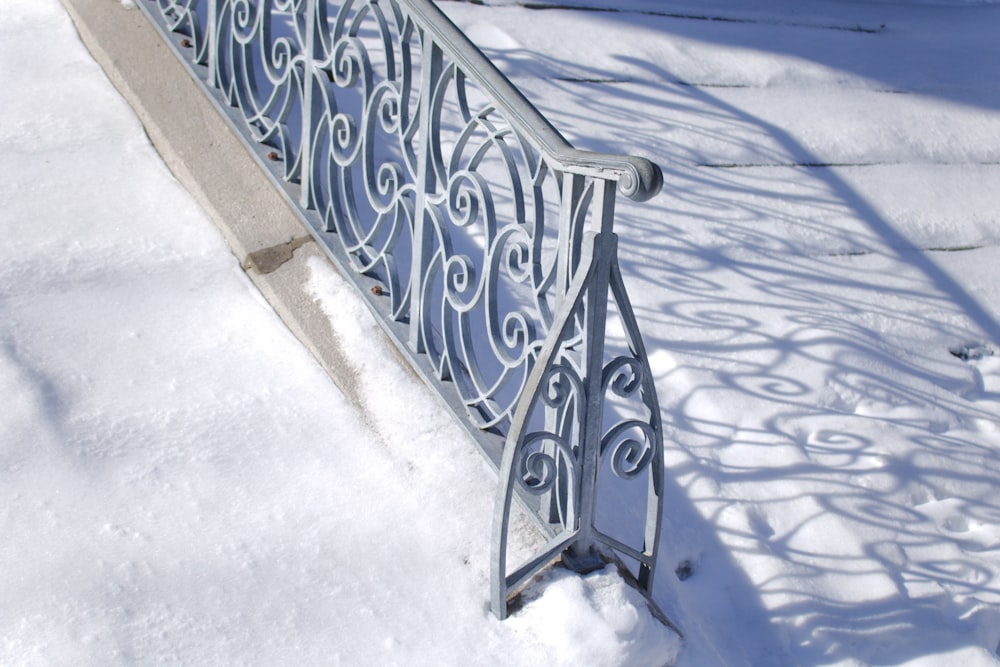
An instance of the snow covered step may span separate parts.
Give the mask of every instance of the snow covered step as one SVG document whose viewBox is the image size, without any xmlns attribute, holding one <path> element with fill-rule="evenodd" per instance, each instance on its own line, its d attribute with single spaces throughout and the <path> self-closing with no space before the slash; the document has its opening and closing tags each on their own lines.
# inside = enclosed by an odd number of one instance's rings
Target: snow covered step
<svg viewBox="0 0 1000 667">
<path fill-rule="evenodd" d="M 994 111 L 918 94 L 894 94 L 870 90 L 847 90 L 833 86 L 799 86 L 762 89 L 735 89 L 703 90 L 688 97 L 697 103 L 679 114 L 678 123 L 689 122 L 707 135 L 711 141 L 699 141 L 691 136 L 691 145 L 712 146 L 715 164 L 732 156 L 738 165 L 745 156 L 752 158 L 753 149 L 730 137 L 747 131 L 766 134 L 763 148 L 765 164 L 782 163 L 798 164 L 965 163 L 1000 164 L 1000 115 Z M 663 119 L 668 125 L 673 118 Z M 712 128 L 713 121 L 722 122 Z"/>
<path fill-rule="evenodd" d="M 465 3 L 442 3 L 449 16 L 510 75 L 669 82 L 674 81 L 713 85 L 763 86 L 828 83 L 924 92 L 968 90 L 979 96 L 986 87 L 997 91 L 1000 72 L 997 43 L 991 19 L 1000 9 L 993 7 L 896 6 L 879 3 L 794 2 L 781 0 L 748 8 L 745 2 L 684 3 L 671 0 L 626 4 L 596 1 L 610 11 L 529 10 L 523 7 L 483 7 Z"/>
<path fill-rule="evenodd" d="M 1000 164 L 1000 115 L 993 110 L 917 94 L 898 94 L 872 90 L 845 90 L 837 86 L 715 89 L 643 83 L 545 82 L 535 81 L 522 84 L 530 98 L 576 146 L 589 149 L 639 152 L 657 162 L 715 166 L 858 165 L 913 163 L 944 164 Z"/>
<path fill-rule="evenodd" d="M 656 236 L 672 225 L 682 228 L 689 241 L 703 248 L 747 245 L 815 256 L 877 251 L 889 246 L 899 250 L 916 249 L 929 250 L 1000 245 L 1000 191 L 989 184 L 1000 182 L 1000 166 L 891 165 L 887 166 L 830 168 L 666 169 L 666 190 L 645 209 L 626 205 L 618 227 L 622 235 L 637 242 Z"/>
<path fill-rule="evenodd" d="M 781 1 L 759 11 L 759 22 L 735 3 L 715 2 L 712 11 L 735 19 L 703 21 L 631 12 L 532 10 L 521 7 L 480 7 L 464 3 L 446 3 L 447 11 L 573 142 L 586 149 L 624 151 L 636 149 L 659 161 L 733 165 L 929 163 L 1000 163 L 1000 48 L 986 20 L 996 12 L 991 7 L 965 10 L 861 5 L 849 8 L 820 2 L 783 4 L 790 23 L 772 21 Z M 887 25 L 877 33 L 819 29 L 803 24 L 828 14 L 852 25 Z M 687 11 L 681 2 L 655 3 L 660 13 Z M 645 11 L 654 3 L 632 2 L 628 7 Z M 959 29 L 964 37 L 959 43 L 948 35 Z"/>
<path fill-rule="evenodd" d="M 681 81 L 722 85 L 764 86 L 787 80 L 814 82 L 845 78 L 819 59 L 810 57 L 814 51 L 855 53 L 852 59 L 878 43 L 870 34 L 791 27 L 776 24 L 772 18 L 760 23 L 688 20 L 623 12 L 535 11 L 519 7 L 489 8 L 447 3 L 443 6 L 452 18 L 510 77 L 609 79 L 632 81 Z M 809 37 L 807 49 L 798 48 L 803 36 Z M 790 41 L 786 49 L 774 51 L 774 47 Z"/>
</svg>

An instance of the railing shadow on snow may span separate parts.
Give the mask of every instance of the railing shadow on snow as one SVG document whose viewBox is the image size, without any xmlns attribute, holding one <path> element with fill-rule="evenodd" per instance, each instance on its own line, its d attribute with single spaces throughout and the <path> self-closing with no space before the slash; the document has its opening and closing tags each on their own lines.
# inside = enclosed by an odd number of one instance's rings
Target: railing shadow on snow
<svg viewBox="0 0 1000 667">
<path fill-rule="evenodd" d="M 989 556 L 1000 519 L 1000 502 L 994 492 L 1000 465 L 988 433 L 1000 396 L 983 386 L 974 366 L 955 358 L 948 347 L 971 342 L 1000 342 L 1000 325 L 994 315 L 864 198 L 839 169 L 830 167 L 786 131 L 676 77 L 656 64 L 621 56 L 622 65 L 646 75 L 623 83 L 617 71 L 580 67 L 528 52 L 535 74 L 572 68 L 585 72 L 577 81 L 550 80 L 552 117 L 571 127 L 574 119 L 606 118 L 604 137 L 588 137 L 594 143 L 630 140 L 665 167 L 665 194 L 646 207 L 621 207 L 622 269 L 633 287 L 663 405 L 667 452 L 668 505 L 662 549 L 675 564 L 684 561 L 686 581 L 659 578 L 653 596 L 668 613 L 705 611 L 709 618 L 723 606 L 712 602 L 732 581 L 753 591 L 740 611 L 768 619 L 748 633 L 740 625 L 754 622 L 738 612 L 721 620 L 727 629 L 700 628 L 708 642 L 732 648 L 721 653 L 748 656 L 748 664 L 788 664 L 791 645 L 798 665 L 854 659 L 894 665 L 926 654 L 978 646 L 993 653 L 1000 636 L 992 606 L 1000 599 L 1000 566 Z M 747 141 L 755 152 L 773 151 L 774 167 L 710 168 L 674 138 L 679 123 L 687 132 L 709 136 L 721 144 Z M 924 345 L 893 340 L 895 331 L 913 332 Z M 757 564 L 752 586 L 738 571 L 749 563 Z M 842 599 L 831 594 L 830 584 L 853 587 Z M 722 543 L 741 565 L 716 552 Z"/>
</svg>

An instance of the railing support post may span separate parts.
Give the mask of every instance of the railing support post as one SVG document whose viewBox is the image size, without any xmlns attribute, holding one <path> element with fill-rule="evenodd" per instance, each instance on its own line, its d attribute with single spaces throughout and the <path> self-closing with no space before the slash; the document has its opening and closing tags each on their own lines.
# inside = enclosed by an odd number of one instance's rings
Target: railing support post
<svg viewBox="0 0 1000 667">
<path fill-rule="evenodd" d="M 316 57 L 315 20 L 316 0 L 305 0 L 305 41 L 303 52 L 301 95 L 301 132 L 298 161 L 299 171 L 299 206 L 305 209 L 311 208 L 312 185 L 311 170 L 312 144 L 314 132 L 313 123 L 313 82 Z M 319 1 L 325 4 L 325 0 Z"/>
<path fill-rule="evenodd" d="M 438 186 L 434 163 L 434 153 L 432 142 L 435 132 L 435 121 L 432 109 L 435 89 L 441 76 L 443 65 L 442 51 L 427 30 L 420 30 L 421 52 L 421 76 L 419 94 L 419 138 L 416 183 L 416 199 L 412 235 L 413 241 L 410 286 L 409 347 L 416 353 L 421 354 L 426 351 L 424 327 L 424 293 L 428 263 L 433 251 L 434 240 L 426 218 L 429 213 L 428 196 L 433 194 Z"/>
<path fill-rule="evenodd" d="M 603 426 L 604 396 L 603 376 L 608 297 L 612 262 L 616 251 L 616 240 L 611 230 L 613 221 L 615 197 L 615 185 L 613 181 L 597 180 L 594 185 L 596 190 L 593 208 L 594 219 L 591 226 L 598 230 L 594 238 L 593 272 L 587 291 L 585 313 L 583 354 L 585 400 L 583 428 L 579 445 L 580 476 L 578 533 L 564 560 L 575 571 L 585 572 L 594 570 L 604 564 L 595 549 L 594 528 L 597 482 Z"/>
<path fill-rule="evenodd" d="M 213 87 L 218 87 L 219 82 L 217 46 L 218 34 L 218 0 L 208 0 L 207 19 L 208 17 L 204 38 L 206 42 L 207 56 L 206 64 L 207 70 L 206 83 Z"/>
</svg>

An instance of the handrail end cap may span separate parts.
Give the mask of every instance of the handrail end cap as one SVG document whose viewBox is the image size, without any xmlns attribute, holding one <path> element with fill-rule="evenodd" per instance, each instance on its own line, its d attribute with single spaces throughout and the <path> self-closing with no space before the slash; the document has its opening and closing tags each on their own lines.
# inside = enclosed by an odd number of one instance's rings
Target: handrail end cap
<svg viewBox="0 0 1000 667">
<path fill-rule="evenodd" d="M 663 176 L 662 171 L 658 165 L 644 158 L 632 157 L 629 161 L 632 169 L 626 178 L 620 179 L 619 187 L 623 195 L 634 201 L 641 202 L 648 201 L 658 194 L 662 188 L 663 182 Z"/>
</svg>

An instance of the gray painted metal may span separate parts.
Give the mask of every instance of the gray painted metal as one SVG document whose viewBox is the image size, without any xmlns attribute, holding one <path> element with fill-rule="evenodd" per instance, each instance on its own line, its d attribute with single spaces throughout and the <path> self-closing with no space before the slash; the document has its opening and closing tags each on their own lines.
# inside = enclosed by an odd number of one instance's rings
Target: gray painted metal
<svg viewBox="0 0 1000 667">
<path fill-rule="evenodd" d="M 136 1 L 219 108 L 328 254 L 353 282 L 405 357 L 464 423 L 500 476 L 494 523 L 491 604 L 495 615 L 506 618 L 509 598 L 537 572 L 559 556 L 576 569 L 594 568 L 612 556 L 632 566 L 641 589 L 649 593 L 655 568 L 662 512 L 663 441 L 655 386 L 617 260 L 617 238 L 612 231 L 616 191 L 641 202 L 657 194 L 663 182 L 659 167 L 642 158 L 576 151 L 429 0 L 140 0 Z M 541 551 L 514 569 L 507 567 L 512 500 L 520 499 L 551 539 Z M 598 488 L 614 492 L 643 482 L 643 517 L 637 530 L 625 520 L 602 525 L 596 510 Z"/>
</svg>

